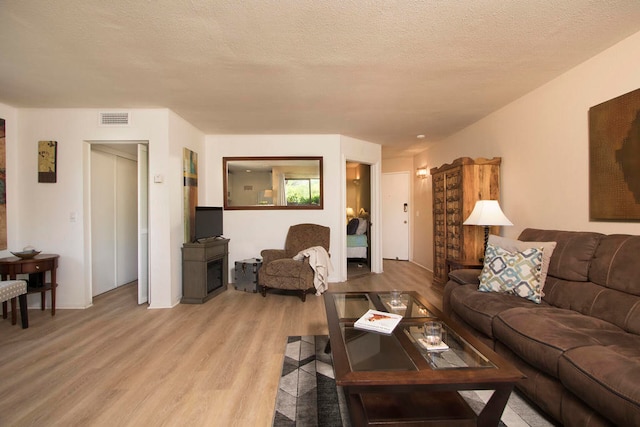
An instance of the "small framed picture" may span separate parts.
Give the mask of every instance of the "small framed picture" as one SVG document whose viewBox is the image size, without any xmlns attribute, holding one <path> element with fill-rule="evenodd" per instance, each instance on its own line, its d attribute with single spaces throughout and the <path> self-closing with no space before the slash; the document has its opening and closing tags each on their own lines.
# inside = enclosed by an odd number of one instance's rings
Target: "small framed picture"
<svg viewBox="0 0 640 427">
<path fill-rule="evenodd" d="M 56 183 L 57 179 L 57 141 L 39 141 L 38 148 L 38 183 Z"/>
</svg>

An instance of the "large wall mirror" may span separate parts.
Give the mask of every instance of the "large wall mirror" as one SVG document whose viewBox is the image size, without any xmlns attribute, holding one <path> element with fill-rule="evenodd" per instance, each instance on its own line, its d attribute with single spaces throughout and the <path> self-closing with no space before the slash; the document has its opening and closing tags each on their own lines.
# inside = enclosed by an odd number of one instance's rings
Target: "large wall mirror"
<svg viewBox="0 0 640 427">
<path fill-rule="evenodd" d="M 224 208 L 229 210 L 250 209 L 323 209 L 323 168 L 322 157 L 223 157 L 224 190 L 225 194 Z"/>
</svg>

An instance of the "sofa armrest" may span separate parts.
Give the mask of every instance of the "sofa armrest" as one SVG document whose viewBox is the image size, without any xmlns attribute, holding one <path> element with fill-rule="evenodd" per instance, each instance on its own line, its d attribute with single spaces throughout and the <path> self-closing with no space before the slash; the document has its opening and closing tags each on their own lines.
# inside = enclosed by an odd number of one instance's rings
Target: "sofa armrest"
<svg viewBox="0 0 640 427">
<path fill-rule="evenodd" d="M 457 269 L 451 271 L 448 275 L 450 280 L 452 280 L 461 285 L 472 284 L 479 285 L 480 282 L 479 277 L 482 270 L 474 269 Z"/>
<path fill-rule="evenodd" d="M 452 308 L 450 303 L 451 293 L 460 286 L 472 284 L 477 286 L 479 283 L 479 277 L 481 270 L 475 269 L 456 269 L 449 272 L 449 280 L 445 286 L 443 293 L 443 313 L 448 316 L 452 316 Z"/>
</svg>

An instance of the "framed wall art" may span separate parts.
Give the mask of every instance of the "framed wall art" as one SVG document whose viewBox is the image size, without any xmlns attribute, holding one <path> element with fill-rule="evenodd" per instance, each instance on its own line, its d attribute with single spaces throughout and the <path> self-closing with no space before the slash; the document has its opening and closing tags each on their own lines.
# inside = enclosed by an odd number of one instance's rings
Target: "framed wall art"
<svg viewBox="0 0 640 427">
<path fill-rule="evenodd" d="M 197 153 L 186 148 L 183 148 L 183 175 L 184 197 L 183 205 L 184 213 L 184 241 L 189 243 L 194 241 L 195 235 L 195 208 L 198 202 L 197 192 L 198 186 Z"/>
<path fill-rule="evenodd" d="M 7 216 L 6 193 L 6 168 L 5 166 L 6 152 L 5 121 L 6 120 L 0 118 L 0 250 L 7 250 Z"/>
<path fill-rule="evenodd" d="M 56 183 L 57 179 L 57 141 L 39 141 L 38 146 L 38 183 Z"/>
<path fill-rule="evenodd" d="M 640 88 L 626 94 L 590 108 L 589 113 L 589 167 L 590 221 L 640 221 Z"/>
</svg>

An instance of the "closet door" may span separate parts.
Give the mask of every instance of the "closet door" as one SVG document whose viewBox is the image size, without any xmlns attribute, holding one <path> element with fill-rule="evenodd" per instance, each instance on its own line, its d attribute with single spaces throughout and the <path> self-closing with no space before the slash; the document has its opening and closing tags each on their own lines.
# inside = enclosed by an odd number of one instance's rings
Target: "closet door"
<svg viewBox="0 0 640 427">
<path fill-rule="evenodd" d="M 116 241 L 116 286 L 121 286 L 136 280 L 138 276 L 138 261 L 137 195 L 137 162 L 116 155 L 116 198 L 115 215 Z"/>
<path fill-rule="evenodd" d="M 138 163 L 137 168 L 138 184 L 138 209 L 137 213 L 138 217 L 138 228 L 137 232 L 138 240 L 138 304 L 148 303 L 150 299 L 148 281 L 149 277 L 148 272 L 148 150 L 146 145 L 142 144 L 138 144 L 137 149 L 137 155 Z"/>
<path fill-rule="evenodd" d="M 115 251 L 116 234 L 114 218 L 115 206 L 115 187 L 114 183 L 115 171 L 115 156 L 99 151 L 91 150 L 91 243 L 92 255 L 92 297 L 116 288 Z"/>
<path fill-rule="evenodd" d="M 91 236 L 92 258 L 92 297 L 136 280 L 138 275 L 137 218 L 137 161 L 95 148 L 91 151 Z"/>
</svg>

